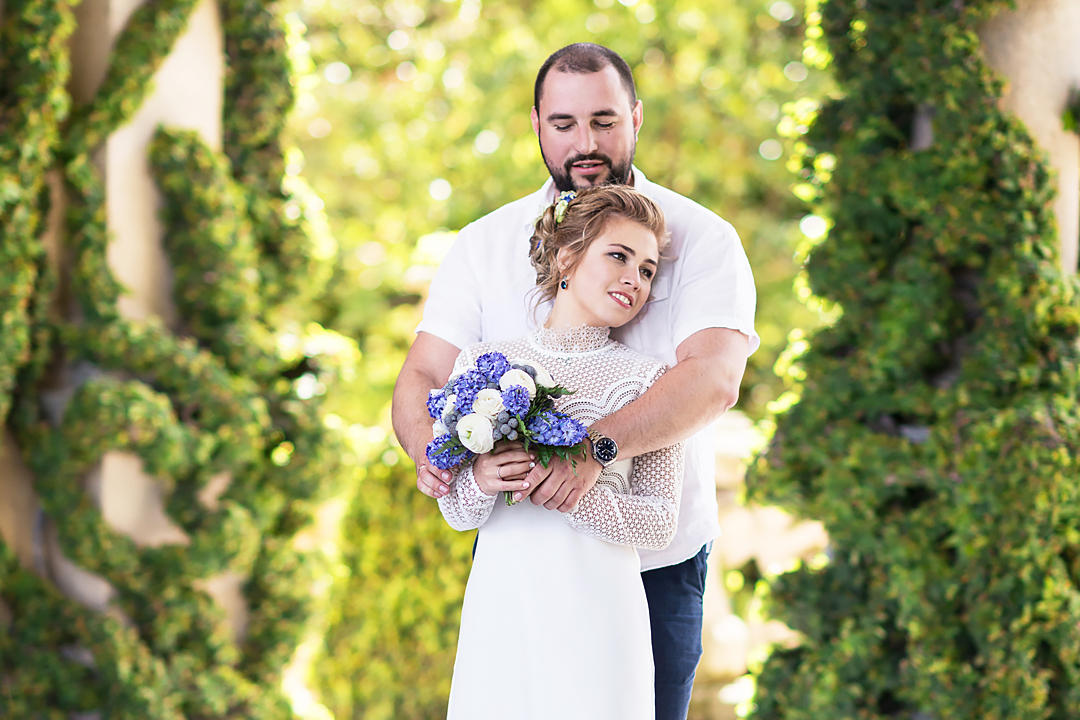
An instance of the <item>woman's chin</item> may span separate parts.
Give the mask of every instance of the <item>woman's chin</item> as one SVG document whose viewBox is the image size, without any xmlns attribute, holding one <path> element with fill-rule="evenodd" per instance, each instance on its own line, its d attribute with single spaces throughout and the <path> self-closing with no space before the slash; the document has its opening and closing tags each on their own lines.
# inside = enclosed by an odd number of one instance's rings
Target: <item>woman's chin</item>
<svg viewBox="0 0 1080 720">
<path fill-rule="evenodd" d="M 632 311 L 634 312 L 621 313 L 616 317 L 609 318 L 609 322 L 606 324 L 612 329 L 621 327 L 629 323 L 636 318 L 640 311 Z"/>
</svg>

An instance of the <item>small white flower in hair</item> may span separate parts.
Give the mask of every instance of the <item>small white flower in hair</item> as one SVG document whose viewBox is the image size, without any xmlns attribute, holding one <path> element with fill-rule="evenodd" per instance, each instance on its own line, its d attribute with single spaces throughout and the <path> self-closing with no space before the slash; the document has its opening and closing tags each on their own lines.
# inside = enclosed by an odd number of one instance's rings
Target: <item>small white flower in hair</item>
<svg viewBox="0 0 1080 720">
<path fill-rule="evenodd" d="M 576 198 L 576 192 L 575 190 L 561 192 L 555 204 L 554 217 L 556 225 L 562 222 L 565 216 L 569 202 Z"/>
</svg>

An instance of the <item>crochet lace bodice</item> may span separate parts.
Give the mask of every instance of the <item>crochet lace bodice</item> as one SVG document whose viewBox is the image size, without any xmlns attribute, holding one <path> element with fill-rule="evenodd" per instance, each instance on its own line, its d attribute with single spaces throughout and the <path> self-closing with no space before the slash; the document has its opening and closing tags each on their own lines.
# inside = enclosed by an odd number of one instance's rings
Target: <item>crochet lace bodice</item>
<svg viewBox="0 0 1080 720">
<path fill-rule="evenodd" d="M 528 336 L 513 341 L 475 344 L 464 349 L 456 359 L 453 375 L 471 369 L 480 355 L 493 351 L 502 352 L 512 363 L 520 361 L 539 363 L 561 385 L 575 392 L 556 399 L 556 408 L 587 425 L 618 410 L 644 393 L 667 367 L 609 338 L 607 328 L 584 327 L 567 330 L 541 329 Z M 578 531 L 615 543 L 651 549 L 663 549 L 675 534 L 682 481 L 682 445 L 678 444 L 631 459 L 621 459 L 603 470 L 595 486 L 581 498 L 576 508 L 564 515 L 568 523 Z M 480 489 L 471 473 L 471 463 L 459 468 L 450 484 L 450 492 L 438 501 L 446 521 L 458 531 L 480 527 L 490 515 L 499 496 L 489 496 Z"/>
</svg>

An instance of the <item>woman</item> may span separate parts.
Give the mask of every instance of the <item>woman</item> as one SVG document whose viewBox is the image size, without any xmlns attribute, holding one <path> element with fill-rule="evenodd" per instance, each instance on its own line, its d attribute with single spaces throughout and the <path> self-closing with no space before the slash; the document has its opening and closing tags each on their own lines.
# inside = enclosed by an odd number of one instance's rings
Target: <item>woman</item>
<svg viewBox="0 0 1080 720">
<path fill-rule="evenodd" d="M 479 457 L 455 474 L 449 494 L 438 501 L 448 523 L 458 531 L 482 526 L 465 595 L 448 715 L 449 719 L 649 720 L 653 719 L 653 672 L 649 621 L 636 547 L 663 549 L 675 534 L 681 485 L 681 445 L 608 465 L 574 510 L 564 514 L 525 502 L 507 507 L 499 495 L 527 488 L 523 478 L 535 460 L 516 443 Z M 649 199 L 626 186 L 602 186 L 550 206 L 537 222 L 529 253 L 537 274 L 538 302 L 553 301 L 544 326 L 528 337 L 506 342 L 476 344 L 465 349 L 456 360 L 455 374 L 470 368 L 482 353 L 500 351 L 516 363 L 538 365 L 574 394 L 559 398 L 556 408 L 587 425 L 615 411 L 642 394 L 667 368 L 609 338 L 609 329 L 630 322 L 646 303 L 666 239 L 662 213 Z"/>
</svg>

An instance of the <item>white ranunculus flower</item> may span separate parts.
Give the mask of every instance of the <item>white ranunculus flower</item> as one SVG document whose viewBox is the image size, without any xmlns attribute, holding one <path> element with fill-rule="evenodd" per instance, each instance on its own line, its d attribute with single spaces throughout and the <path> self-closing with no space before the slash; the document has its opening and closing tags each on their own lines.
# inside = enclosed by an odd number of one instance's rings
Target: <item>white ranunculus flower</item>
<svg viewBox="0 0 1080 720">
<path fill-rule="evenodd" d="M 527 373 L 522 370 L 514 368 L 510 370 L 502 375 L 499 381 L 500 388 L 504 391 L 513 385 L 520 385 L 526 388 L 531 401 L 536 395 L 536 385 L 532 377 Z"/>
<path fill-rule="evenodd" d="M 432 430 L 434 437 L 439 437 L 448 433 L 448 429 L 442 420 L 438 420 L 433 423 Z"/>
<path fill-rule="evenodd" d="M 499 413 L 505 409 L 502 400 L 500 391 L 494 389 L 486 388 L 479 391 L 474 400 L 473 407 L 473 411 L 489 418 L 495 418 Z"/>
<path fill-rule="evenodd" d="M 536 373 L 535 381 L 538 386 L 545 388 L 552 388 L 556 386 L 556 383 L 552 377 L 545 368 L 535 362 L 530 361 L 528 364 L 535 369 Z"/>
<path fill-rule="evenodd" d="M 492 422 L 486 417 L 476 412 L 463 416 L 457 425 L 457 433 L 460 440 L 467 449 L 479 455 L 490 451 L 494 446 Z"/>
</svg>

